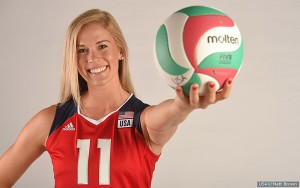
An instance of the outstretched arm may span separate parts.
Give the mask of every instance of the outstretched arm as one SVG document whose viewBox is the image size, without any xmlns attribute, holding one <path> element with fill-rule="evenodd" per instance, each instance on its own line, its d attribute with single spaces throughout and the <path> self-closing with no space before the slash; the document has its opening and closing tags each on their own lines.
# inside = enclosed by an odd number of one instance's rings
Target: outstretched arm
<svg viewBox="0 0 300 188">
<path fill-rule="evenodd" d="M 26 170 L 34 160 L 40 156 L 45 150 L 44 143 L 50 129 L 51 123 L 53 120 L 56 107 L 53 106 L 41 111 L 28 122 L 24 127 L 20 133 L 14 144 L 6 151 L 0 159 L 0 188 L 7 188 L 12 187 L 15 183 Z"/>
<path fill-rule="evenodd" d="M 228 79 L 225 84 L 221 92 L 216 92 L 213 82 L 207 84 L 207 93 L 203 96 L 198 96 L 198 89 L 199 89 L 197 84 L 193 84 L 190 89 L 190 93 L 188 97 L 183 93 L 182 89 L 179 85 L 176 89 L 176 98 L 164 101 L 158 105 L 146 108 L 142 114 L 141 120 L 144 134 L 146 138 L 149 142 L 151 148 L 154 153 L 160 154 L 162 147 L 168 142 L 175 132 L 179 124 L 186 119 L 187 116 L 195 109 L 201 108 L 204 109 L 210 105 L 229 97 L 232 85 L 232 79 Z"/>
</svg>

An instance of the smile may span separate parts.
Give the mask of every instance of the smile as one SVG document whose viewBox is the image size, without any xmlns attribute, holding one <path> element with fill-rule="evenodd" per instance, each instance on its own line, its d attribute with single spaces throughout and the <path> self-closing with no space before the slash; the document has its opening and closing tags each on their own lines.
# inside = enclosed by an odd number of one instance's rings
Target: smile
<svg viewBox="0 0 300 188">
<path fill-rule="evenodd" d="M 102 72 L 106 70 L 107 66 L 103 66 L 101 67 L 87 70 L 91 73 L 94 74 L 96 74 Z"/>
</svg>

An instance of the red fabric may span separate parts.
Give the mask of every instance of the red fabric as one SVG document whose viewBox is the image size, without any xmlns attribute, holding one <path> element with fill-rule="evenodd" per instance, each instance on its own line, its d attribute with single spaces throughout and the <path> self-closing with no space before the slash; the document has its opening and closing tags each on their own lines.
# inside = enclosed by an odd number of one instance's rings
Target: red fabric
<svg viewBox="0 0 300 188">
<path fill-rule="evenodd" d="M 55 188 L 66 188 L 85 187 L 94 188 L 98 187 L 131 188 L 149 188 L 151 184 L 152 176 L 157 161 L 159 157 L 151 152 L 143 136 L 137 130 L 134 126 L 125 128 L 118 128 L 118 119 L 125 118 L 117 111 L 109 116 L 108 118 L 98 125 L 95 125 L 90 122 L 77 113 L 68 119 L 48 137 L 46 144 L 46 148 L 50 155 L 52 160 L 55 182 Z M 102 148 L 97 148 L 97 142 L 102 139 L 111 139 L 110 163 L 109 165 L 110 171 L 109 175 L 110 179 L 110 185 L 99 185 L 99 173 L 100 153 Z M 78 156 L 81 148 L 77 148 L 78 139 L 85 139 L 90 140 L 88 164 L 88 184 L 78 184 Z M 70 126 L 75 128 L 73 130 Z"/>
</svg>

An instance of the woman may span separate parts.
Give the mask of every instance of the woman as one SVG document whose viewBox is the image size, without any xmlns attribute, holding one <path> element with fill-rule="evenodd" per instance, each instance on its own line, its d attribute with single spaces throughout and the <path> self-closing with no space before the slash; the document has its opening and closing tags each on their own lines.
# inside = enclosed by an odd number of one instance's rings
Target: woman
<svg viewBox="0 0 300 188">
<path fill-rule="evenodd" d="M 158 159 L 163 147 L 174 134 L 178 126 L 188 115 L 193 110 L 199 108 L 205 108 L 209 105 L 228 97 L 230 93 L 232 80 L 228 79 L 222 91 L 217 93 L 213 83 L 208 84 L 205 96 L 199 97 L 197 84 L 192 85 L 189 96 L 184 95 L 181 86 L 176 87 L 176 98 L 168 100 L 154 106 L 147 105 L 134 96 L 134 90 L 130 78 L 128 67 L 128 55 L 126 42 L 118 25 L 112 16 L 107 12 L 94 9 L 85 12 L 78 16 L 69 26 L 65 41 L 61 81 L 60 102 L 41 111 L 37 114 L 25 125 L 16 141 L 4 154 L 0 160 L 0 188 L 11 187 L 26 170 L 34 160 L 38 158 L 44 151 L 48 151 L 52 159 L 56 188 L 77 187 L 150 187 L 155 164 Z"/>
</svg>

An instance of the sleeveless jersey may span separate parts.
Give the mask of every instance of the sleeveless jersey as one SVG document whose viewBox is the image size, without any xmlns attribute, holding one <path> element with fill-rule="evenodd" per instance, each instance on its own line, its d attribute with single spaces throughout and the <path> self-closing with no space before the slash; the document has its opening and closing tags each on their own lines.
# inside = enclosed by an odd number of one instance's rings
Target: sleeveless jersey
<svg viewBox="0 0 300 188">
<path fill-rule="evenodd" d="M 72 99 L 62 105 L 58 105 L 53 123 L 48 137 L 46 143 L 46 148 L 52 160 L 55 183 L 55 188 L 74 188 L 78 187 L 91 188 L 103 187 L 124 188 L 149 188 L 151 184 L 152 176 L 159 156 L 152 153 L 142 133 L 140 118 L 141 113 L 147 105 L 132 95 L 119 109 L 110 114 L 97 125 L 80 114 L 78 108 Z"/>
</svg>

